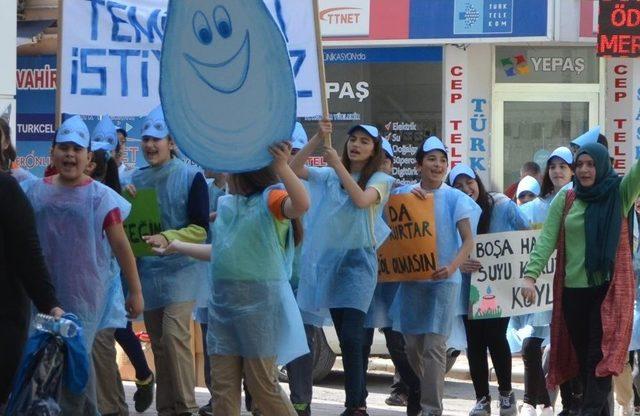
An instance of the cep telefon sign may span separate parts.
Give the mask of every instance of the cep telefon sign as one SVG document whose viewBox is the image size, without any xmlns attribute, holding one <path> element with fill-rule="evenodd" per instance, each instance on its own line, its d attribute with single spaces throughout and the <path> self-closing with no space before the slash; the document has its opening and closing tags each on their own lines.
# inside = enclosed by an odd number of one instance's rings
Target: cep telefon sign
<svg viewBox="0 0 640 416">
<path fill-rule="evenodd" d="M 599 5 L 599 27 L 597 56 L 624 57 L 636 57 L 640 56 L 640 0 L 600 0 Z"/>
</svg>

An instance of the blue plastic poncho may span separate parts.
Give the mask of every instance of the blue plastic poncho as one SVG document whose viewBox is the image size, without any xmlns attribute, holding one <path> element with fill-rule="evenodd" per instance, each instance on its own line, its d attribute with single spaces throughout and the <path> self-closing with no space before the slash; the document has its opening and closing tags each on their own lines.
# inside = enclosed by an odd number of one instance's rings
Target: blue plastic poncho
<svg viewBox="0 0 640 416">
<path fill-rule="evenodd" d="M 38 177 L 27 170 L 21 167 L 11 168 L 11 175 L 20 183 L 24 181 L 29 180 L 38 179 Z"/>
<path fill-rule="evenodd" d="M 114 277 L 111 282 L 111 285 L 108 296 L 111 300 L 103 313 L 103 317 L 98 327 L 98 330 L 109 328 L 125 328 L 127 325 L 127 318 L 125 308 L 125 298 L 123 288 L 123 280 L 121 277 L 121 270 L 117 261 L 114 257 L 111 258 L 110 271 Z"/>
<path fill-rule="evenodd" d="M 461 281 L 461 275 L 458 269 L 446 279 L 441 281 L 401 282 L 390 311 L 394 330 L 407 334 L 415 334 L 436 333 L 449 337 L 454 318 L 458 309 L 458 298 Z M 437 232 L 438 266 L 442 267 L 451 263 L 456 256 L 462 243 L 457 228 L 457 223 L 464 219 L 470 219 L 472 230 L 476 227 L 481 211 L 478 205 L 467 195 L 443 183 L 440 188 L 434 191 L 435 220 Z M 397 189 L 394 194 L 409 193 L 414 186 L 419 188 L 420 184 L 403 186 Z"/>
<path fill-rule="evenodd" d="M 206 289 L 206 262 L 202 262 L 180 254 L 175 254 L 167 256 L 151 256 L 138 258 L 138 267 L 145 304 L 145 310 L 153 310 L 170 304 L 196 300 L 198 293 Z M 152 188 L 156 190 L 161 216 L 162 230 L 179 229 L 189 226 L 190 222 L 187 209 L 189 193 L 197 170 L 187 165 L 178 158 L 173 158 L 162 166 L 145 168 L 136 170 L 132 177 L 132 184 L 138 189 Z"/>
<path fill-rule="evenodd" d="M 516 204 L 506 196 L 500 193 L 491 193 L 494 200 L 494 206 L 491 215 L 489 233 L 496 233 L 520 230 L 525 230 L 529 228 L 528 222 Z M 467 315 L 469 308 L 469 298 L 471 275 L 467 273 L 461 273 L 462 277 L 462 284 L 460 290 L 458 316 Z M 462 331 L 454 330 L 448 342 L 448 345 L 457 349 L 461 349 L 466 348 L 466 333 L 464 330 L 464 324 L 461 317 L 455 323 L 456 329 L 462 329 Z"/>
<path fill-rule="evenodd" d="M 553 198 L 544 198 L 539 197 L 518 207 L 529 224 L 529 228 L 534 229 L 541 229 L 546 219 L 549 208 Z"/>
<path fill-rule="evenodd" d="M 389 311 L 398 289 L 399 283 L 395 282 L 390 282 L 386 283 L 377 283 L 371 303 L 365 319 L 365 328 L 388 328 L 392 327 L 392 322 Z M 379 249 L 389 235 L 390 230 L 385 219 L 384 211 L 382 208 L 381 217 L 375 222 L 375 234 L 377 247 Z"/>
<path fill-rule="evenodd" d="M 389 312 L 395 298 L 399 286 L 399 282 L 390 282 L 388 283 L 379 283 L 376 285 L 374 293 L 369 309 L 365 318 L 365 328 L 388 328 L 392 327 L 392 320 Z"/>
<path fill-rule="evenodd" d="M 96 181 L 74 187 L 66 187 L 53 184 L 50 178 L 23 182 L 22 185 L 34 208 L 37 229 L 45 260 L 62 307 L 66 311 L 77 315 L 83 328 L 85 345 L 90 351 L 96 332 L 102 323 L 111 319 L 104 312 L 115 313 L 112 307 L 122 295 L 113 290 L 114 280 L 118 279 L 111 269 L 112 251 L 103 228 L 104 220 L 108 213 L 119 208 L 122 220 L 126 218 L 130 211 L 130 205 L 126 200 L 109 188 Z"/>
<path fill-rule="evenodd" d="M 199 323 L 204 324 L 208 324 L 208 311 L 209 295 L 211 291 L 210 284 L 210 279 L 206 279 L 206 288 L 203 288 L 197 296 L 194 311 L 194 319 Z M 209 213 L 217 211 L 218 198 L 225 195 L 225 190 L 217 187 L 213 179 L 207 178 L 206 181 L 208 186 L 209 202 Z M 213 227 L 210 223 L 209 231 L 209 235 L 213 236 Z M 207 264 L 207 276 L 210 276 L 210 264 Z"/>
<path fill-rule="evenodd" d="M 301 276 L 298 292 L 298 302 L 302 310 L 314 313 L 320 313 L 328 308 L 352 308 L 367 312 L 372 299 L 377 279 L 377 259 L 375 250 L 379 243 L 376 239 L 386 238 L 389 230 L 381 219 L 380 211 L 386 204 L 394 179 L 381 172 L 376 172 L 367 183 L 367 187 L 374 187 L 383 193 L 379 204 L 363 209 L 356 207 L 342 187 L 340 180 L 332 168 L 309 168 L 308 183 L 312 206 L 305 219 L 306 229 L 305 242 L 302 255 Z"/>
<path fill-rule="evenodd" d="M 209 305 L 209 326 L 207 336 L 207 350 L 209 355 L 237 355 L 249 358 L 276 357 L 279 364 L 285 364 L 309 352 L 302 321 L 289 280 L 291 275 L 294 247 L 293 234 L 290 226 L 283 246 L 276 228 L 276 220 L 269 210 L 267 202 L 269 192 L 276 187 L 270 187 L 261 194 L 256 194 L 248 197 L 239 195 L 226 195 L 218 199 L 218 214 L 213 226 L 211 273 L 212 296 Z"/>
</svg>

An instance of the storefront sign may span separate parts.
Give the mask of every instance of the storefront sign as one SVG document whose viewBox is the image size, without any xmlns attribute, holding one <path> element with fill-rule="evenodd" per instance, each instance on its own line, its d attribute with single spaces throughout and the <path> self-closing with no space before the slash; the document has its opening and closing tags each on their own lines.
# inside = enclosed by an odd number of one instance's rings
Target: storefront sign
<svg viewBox="0 0 640 416">
<path fill-rule="evenodd" d="M 636 1 L 622 0 L 600 0 L 598 46 L 597 51 L 599 56 L 626 57 L 635 57 L 640 56 L 640 2 Z"/>
<path fill-rule="evenodd" d="M 469 63 L 486 62 L 482 65 L 472 64 L 472 74 L 469 78 L 468 83 L 467 119 L 468 131 L 467 149 L 469 157 L 468 162 L 470 166 L 481 178 L 485 184 L 490 184 L 489 177 L 490 159 L 489 155 L 490 139 L 491 102 L 492 88 L 492 67 L 486 61 L 486 56 L 490 56 L 491 46 L 484 44 L 472 45 L 466 49 L 467 59 Z"/>
<path fill-rule="evenodd" d="M 454 0 L 454 34 L 488 34 L 501 33 L 510 34 L 513 30 L 513 0 Z"/>
<path fill-rule="evenodd" d="M 34 141 L 51 141 L 55 129 L 54 125 L 55 119 L 56 63 L 55 55 L 47 56 L 20 56 L 17 61 L 18 65 L 16 73 L 17 87 L 17 100 L 18 104 L 17 115 L 16 138 L 19 141 L 29 140 Z"/>
<path fill-rule="evenodd" d="M 57 76 L 56 65 L 56 57 L 52 55 L 42 56 L 19 56 L 17 62 L 16 78 L 17 84 L 16 98 L 17 106 L 16 125 L 14 130 L 15 134 L 17 157 L 17 164 L 37 176 L 43 176 L 45 168 L 49 165 L 51 144 L 55 130 L 55 96 Z"/>
<path fill-rule="evenodd" d="M 510 232 L 479 235 L 474 240 L 474 250 L 471 257 L 479 260 L 482 265 L 479 271 L 472 274 L 469 298 L 469 319 L 487 319 L 520 315 L 549 310 L 553 307 L 553 275 L 555 271 L 556 261 L 554 253 L 536 282 L 536 299 L 534 303 L 526 301 L 522 293 L 522 288 L 524 273 L 537 238 L 541 231 L 518 231 Z"/>
<path fill-rule="evenodd" d="M 612 58 L 607 60 L 607 71 L 606 106 L 607 114 L 605 128 L 606 135 L 608 139 L 609 153 L 614 160 L 613 165 L 617 172 L 626 173 L 634 160 L 635 152 L 633 137 L 634 104 L 633 99 L 634 95 L 632 75 L 633 75 L 634 60 L 625 58 Z"/>
<path fill-rule="evenodd" d="M 502 42 L 521 42 L 525 40 L 550 40 L 550 2 L 546 0 L 423 0 L 320 0 L 320 11 L 322 18 L 322 33 L 325 41 L 339 43 L 367 40 L 374 44 L 383 44 L 394 43 L 400 40 L 414 40 L 423 43 L 440 44 L 455 43 L 463 38 L 467 42 L 489 42 L 497 37 Z"/>
<path fill-rule="evenodd" d="M 445 93 L 445 104 L 448 116 L 444 127 L 445 135 L 445 141 L 448 147 L 450 168 L 452 168 L 458 164 L 463 162 L 463 152 L 462 150 L 465 145 L 463 139 L 468 137 L 465 119 L 463 117 L 466 112 L 466 101 L 469 98 L 466 91 L 466 83 L 468 78 L 464 76 L 468 66 L 447 59 Z M 460 54 L 465 51 L 459 50 L 454 52 Z M 451 55 L 448 53 L 447 58 Z"/>
<path fill-rule="evenodd" d="M 599 79 L 598 61 L 595 56 L 591 47 L 578 47 L 564 48 L 544 47 L 526 48 L 509 46 L 509 47 L 496 47 L 496 60 L 495 64 L 496 82 L 505 83 L 598 83 Z"/>
<path fill-rule="evenodd" d="M 370 18 L 370 0 L 321 0 L 319 3 L 319 16 L 321 25 L 321 29 L 323 36 L 335 37 L 348 36 L 365 36 L 369 35 Z"/>
<path fill-rule="evenodd" d="M 466 163 L 479 174 L 485 183 L 489 184 L 489 148 L 491 80 L 491 66 L 478 64 L 490 53 L 490 47 L 486 45 L 473 45 L 465 49 L 452 46 L 445 47 L 445 59 L 446 75 L 444 113 L 444 140 L 449 149 L 449 158 L 451 168 L 459 163 Z"/>
<path fill-rule="evenodd" d="M 428 280 L 438 268 L 437 263 L 437 234 L 434 212 L 434 201 L 433 194 L 429 194 L 426 200 L 422 200 L 410 193 L 399 195 L 391 195 L 386 210 L 386 215 L 391 231 L 390 236 L 378 251 L 379 272 L 378 281 L 380 282 Z"/>
<path fill-rule="evenodd" d="M 548 0 L 431 0 L 422 2 L 416 1 L 411 2 L 410 11 L 410 23 L 409 38 L 414 39 L 451 39 L 470 38 L 474 39 L 493 38 L 504 38 L 508 41 L 518 41 L 512 38 L 548 38 Z"/>
<path fill-rule="evenodd" d="M 401 184 L 411 183 L 418 178 L 415 156 L 417 148 L 426 136 L 441 135 L 442 117 L 442 47 L 420 47 L 416 48 L 381 48 L 325 49 L 324 53 L 327 75 L 327 89 L 331 117 L 334 123 L 333 146 L 341 152 L 349 129 L 354 124 L 362 122 L 377 125 L 382 136 L 390 141 L 395 154 L 392 174 Z M 306 118 L 304 125 L 307 132 L 316 131 L 315 118 Z"/>
</svg>

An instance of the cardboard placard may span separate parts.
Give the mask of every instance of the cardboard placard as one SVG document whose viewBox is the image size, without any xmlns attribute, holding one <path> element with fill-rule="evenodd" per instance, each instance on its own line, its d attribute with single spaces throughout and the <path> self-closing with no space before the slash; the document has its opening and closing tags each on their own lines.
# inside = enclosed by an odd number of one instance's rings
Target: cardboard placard
<svg viewBox="0 0 640 416">
<path fill-rule="evenodd" d="M 124 228 L 134 253 L 135 257 L 150 256 L 155 255 L 151 248 L 142 238 L 142 236 L 158 234 L 162 231 L 161 217 L 155 189 L 138 189 L 135 198 L 131 197 L 126 191 L 122 194 L 132 205 L 130 214 L 124 223 Z"/>
<path fill-rule="evenodd" d="M 434 199 L 432 193 L 423 201 L 411 193 L 399 195 L 392 195 L 385 210 L 391 232 L 390 236 L 378 251 L 379 273 L 378 282 L 415 281 L 428 280 L 438 268 L 437 261 L 437 251 L 436 228 L 434 210 Z"/>
<path fill-rule="evenodd" d="M 554 252 L 536 282 L 536 300 L 532 303 L 525 300 L 522 293 L 522 281 L 531 253 L 540 234 L 541 230 L 531 230 L 478 235 L 474 240 L 474 248 L 471 257 L 480 261 L 482 265 L 479 271 L 472 274 L 469 298 L 469 319 L 487 319 L 522 315 L 537 312 L 551 310 L 553 302 L 553 277 L 556 265 L 556 253 Z"/>
</svg>

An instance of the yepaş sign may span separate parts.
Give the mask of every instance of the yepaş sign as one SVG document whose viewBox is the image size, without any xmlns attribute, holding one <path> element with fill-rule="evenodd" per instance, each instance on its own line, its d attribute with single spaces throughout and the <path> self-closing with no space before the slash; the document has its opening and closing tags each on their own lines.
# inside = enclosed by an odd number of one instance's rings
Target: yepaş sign
<svg viewBox="0 0 640 416">
<path fill-rule="evenodd" d="M 620 0 L 600 0 L 599 22 L 598 45 L 597 56 L 626 57 L 635 57 L 640 56 L 640 2 L 636 1 Z"/>
</svg>

